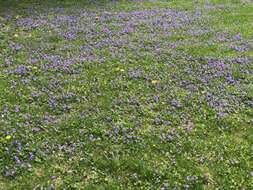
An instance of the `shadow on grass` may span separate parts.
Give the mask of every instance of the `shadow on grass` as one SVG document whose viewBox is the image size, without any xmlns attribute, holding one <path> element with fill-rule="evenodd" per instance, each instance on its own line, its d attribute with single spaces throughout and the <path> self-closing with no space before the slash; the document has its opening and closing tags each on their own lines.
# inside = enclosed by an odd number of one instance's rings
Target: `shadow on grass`
<svg viewBox="0 0 253 190">
<path fill-rule="evenodd" d="M 68 7 L 91 7 L 89 8 L 103 6 L 108 6 L 108 3 L 115 3 L 119 1 L 115 0 L 0 0 L 0 14 L 2 13 L 6 13 L 7 11 L 14 10 L 20 10 L 32 8 L 50 8 L 59 7 L 63 8 Z"/>
</svg>

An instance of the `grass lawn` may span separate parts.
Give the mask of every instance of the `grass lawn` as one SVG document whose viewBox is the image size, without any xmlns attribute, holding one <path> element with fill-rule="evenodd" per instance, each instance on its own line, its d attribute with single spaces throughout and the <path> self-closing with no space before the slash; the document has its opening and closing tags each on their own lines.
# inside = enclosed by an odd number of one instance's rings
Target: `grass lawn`
<svg viewBox="0 0 253 190">
<path fill-rule="evenodd" d="M 0 0 L 0 190 L 49 190 L 53 189 L 116 190 L 134 189 L 139 190 L 253 190 L 253 2 L 249 0 L 145 0 L 106 1 L 70 0 Z"/>
</svg>

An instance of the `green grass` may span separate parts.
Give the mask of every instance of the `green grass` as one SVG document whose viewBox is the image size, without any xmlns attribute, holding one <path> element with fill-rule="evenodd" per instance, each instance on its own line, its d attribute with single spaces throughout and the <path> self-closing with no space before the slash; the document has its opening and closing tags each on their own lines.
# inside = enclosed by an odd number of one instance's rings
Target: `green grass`
<svg viewBox="0 0 253 190">
<path fill-rule="evenodd" d="M 0 1 L 0 165 L 0 189 L 120 189 L 191 189 L 195 190 L 216 189 L 253 189 L 253 74 L 253 45 L 253 4 L 249 1 L 202 0 L 194 1 L 179 0 L 167 1 L 70 1 L 66 0 L 56 1 Z M 35 62 L 31 63 L 32 58 L 38 58 Z M 39 25 L 31 28 L 31 23 Z M 18 23 L 28 18 L 23 24 Z"/>
</svg>

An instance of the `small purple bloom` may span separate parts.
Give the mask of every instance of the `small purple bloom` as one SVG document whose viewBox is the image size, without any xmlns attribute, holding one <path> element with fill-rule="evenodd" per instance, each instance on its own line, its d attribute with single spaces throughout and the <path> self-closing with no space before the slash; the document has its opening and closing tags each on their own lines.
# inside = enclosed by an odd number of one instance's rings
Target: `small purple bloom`
<svg viewBox="0 0 253 190">
<path fill-rule="evenodd" d="M 20 44 L 16 44 L 15 46 L 15 50 L 18 51 L 22 49 L 22 46 Z"/>
<path fill-rule="evenodd" d="M 169 141 L 173 141 L 174 137 L 173 136 L 169 134 L 169 135 L 166 136 L 166 140 Z"/>
<path fill-rule="evenodd" d="M 9 112 L 8 106 L 4 106 L 3 113 L 6 114 Z"/>
<path fill-rule="evenodd" d="M 17 114 L 20 110 L 20 107 L 18 106 L 19 105 L 15 106 L 15 111 Z"/>
<path fill-rule="evenodd" d="M 56 176 L 51 176 L 51 179 L 56 179 L 58 177 Z"/>
<path fill-rule="evenodd" d="M 38 62 L 39 60 L 36 58 L 31 58 L 31 63 L 34 64 Z"/>
<path fill-rule="evenodd" d="M 226 78 L 227 82 L 230 83 L 234 83 L 235 82 L 231 74 L 228 74 Z"/>
<path fill-rule="evenodd" d="M 180 102 L 177 100 L 172 100 L 171 103 L 171 105 L 177 108 L 180 108 L 181 106 Z"/>
<path fill-rule="evenodd" d="M 247 50 L 247 47 L 244 45 L 240 46 L 236 45 L 232 45 L 231 48 L 234 50 L 239 52 L 243 52 Z"/>
<path fill-rule="evenodd" d="M 22 151 L 22 147 L 21 143 L 18 143 L 17 152 L 21 152 Z"/>
<path fill-rule="evenodd" d="M 241 34 L 238 34 L 233 37 L 235 40 L 241 40 L 242 38 Z"/>
<path fill-rule="evenodd" d="M 169 183 L 168 185 L 168 183 L 164 183 L 160 190 L 168 190 Z"/>
<path fill-rule="evenodd" d="M 110 32 L 110 30 L 106 27 L 105 26 L 102 30 L 103 32 L 109 34 Z"/>
<path fill-rule="evenodd" d="M 157 96 L 154 96 L 154 101 L 157 102 L 159 101 L 159 96 L 155 95 Z"/>
<path fill-rule="evenodd" d="M 26 75 L 28 70 L 26 66 L 24 65 L 20 65 L 15 71 L 15 73 L 21 75 L 21 76 Z"/>
<path fill-rule="evenodd" d="M 29 152 L 29 158 L 30 160 L 34 160 L 34 154 L 31 152 Z"/>
<path fill-rule="evenodd" d="M 20 164 L 21 162 L 18 156 L 14 156 L 14 158 L 17 164 Z"/>
</svg>

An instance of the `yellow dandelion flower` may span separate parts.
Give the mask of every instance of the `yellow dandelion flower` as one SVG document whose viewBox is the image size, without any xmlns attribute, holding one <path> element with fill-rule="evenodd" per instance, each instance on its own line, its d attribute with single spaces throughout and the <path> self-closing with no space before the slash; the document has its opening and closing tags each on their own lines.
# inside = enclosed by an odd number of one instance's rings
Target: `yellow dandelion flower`
<svg viewBox="0 0 253 190">
<path fill-rule="evenodd" d="M 156 80 L 152 80 L 151 82 L 152 84 L 156 84 L 160 81 Z"/>
<path fill-rule="evenodd" d="M 18 34 L 14 34 L 14 37 L 18 37 L 19 35 Z"/>
<path fill-rule="evenodd" d="M 9 136 L 8 134 L 5 138 L 6 140 L 10 140 L 11 138 L 10 134 Z"/>
<path fill-rule="evenodd" d="M 27 67 L 35 70 L 39 69 L 35 66 L 27 66 Z"/>
<path fill-rule="evenodd" d="M 118 66 L 115 70 L 117 71 L 124 72 L 125 70 L 119 67 Z"/>
</svg>

